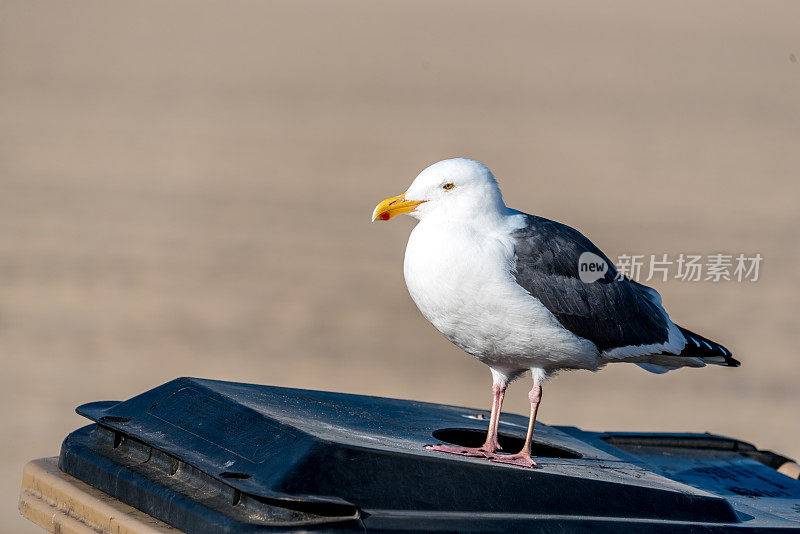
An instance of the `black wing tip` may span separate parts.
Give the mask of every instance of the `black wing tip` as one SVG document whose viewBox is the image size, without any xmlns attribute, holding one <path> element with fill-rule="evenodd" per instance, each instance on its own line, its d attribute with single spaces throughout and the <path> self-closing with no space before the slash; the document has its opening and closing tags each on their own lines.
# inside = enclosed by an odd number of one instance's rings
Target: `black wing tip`
<svg viewBox="0 0 800 534">
<path fill-rule="evenodd" d="M 734 358 L 730 357 L 726 359 L 725 364 L 726 366 L 733 367 L 740 367 L 742 363 Z"/>
<path fill-rule="evenodd" d="M 734 358 L 730 350 L 719 344 L 682 327 L 677 326 L 686 339 L 686 345 L 679 356 L 694 357 L 699 358 L 705 362 L 729 367 L 741 367 L 741 362 Z M 718 360 L 722 357 L 722 361 Z"/>
</svg>

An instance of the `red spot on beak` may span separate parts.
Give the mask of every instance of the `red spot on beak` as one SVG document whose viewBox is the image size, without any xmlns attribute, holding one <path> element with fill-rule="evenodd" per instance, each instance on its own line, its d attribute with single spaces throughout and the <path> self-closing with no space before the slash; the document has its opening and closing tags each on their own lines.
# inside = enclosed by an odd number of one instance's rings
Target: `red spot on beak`
<svg viewBox="0 0 800 534">
<path fill-rule="evenodd" d="M 388 212 L 383 212 L 378 215 L 378 219 L 385 221 L 390 219 L 390 216 Z"/>
</svg>

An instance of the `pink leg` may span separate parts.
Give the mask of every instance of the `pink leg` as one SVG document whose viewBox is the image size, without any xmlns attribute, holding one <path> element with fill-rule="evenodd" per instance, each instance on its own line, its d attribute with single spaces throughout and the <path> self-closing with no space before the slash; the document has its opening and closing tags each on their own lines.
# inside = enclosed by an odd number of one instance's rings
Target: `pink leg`
<svg viewBox="0 0 800 534">
<path fill-rule="evenodd" d="M 487 457 L 489 457 L 501 449 L 498 440 L 498 432 L 501 409 L 507 387 L 507 383 L 503 383 L 499 384 L 495 383 L 492 387 L 493 399 L 490 418 L 489 427 L 485 444 L 479 449 L 487 453 Z"/>
<path fill-rule="evenodd" d="M 532 435 L 540 402 L 542 397 L 542 389 L 540 381 L 534 376 L 534 384 L 532 389 L 529 393 L 529 398 L 531 405 L 531 410 L 528 428 L 524 445 L 519 453 L 511 455 L 495 455 L 490 458 L 491 461 L 531 468 L 537 467 L 537 464 L 532 460 L 531 449 Z"/>
<path fill-rule="evenodd" d="M 493 398 L 488 433 L 485 443 L 479 448 L 452 445 L 440 444 L 425 447 L 425 449 L 473 457 L 481 457 L 492 458 L 495 452 L 501 449 L 500 448 L 497 437 L 500 414 L 505 392 L 507 387 L 507 383 L 494 383 L 492 387 Z"/>
</svg>

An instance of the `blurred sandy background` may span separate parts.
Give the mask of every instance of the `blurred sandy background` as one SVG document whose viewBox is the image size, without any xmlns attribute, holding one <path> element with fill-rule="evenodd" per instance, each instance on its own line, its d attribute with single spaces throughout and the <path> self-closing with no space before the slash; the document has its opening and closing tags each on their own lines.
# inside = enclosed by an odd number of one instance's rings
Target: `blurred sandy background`
<svg viewBox="0 0 800 534">
<path fill-rule="evenodd" d="M 85 401 L 126 398 L 180 375 L 384 395 L 489 407 L 489 371 L 451 346 L 422 318 L 408 297 L 402 277 L 402 258 L 411 218 L 370 225 L 370 212 L 379 199 L 402 192 L 421 169 L 439 159 L 465 154 L 492 166 L 511 206 L 576 225 L 608 253 L 760 253 L 765 257 L 759 283 L 655 283 L 675 321 L 727 344 L 744 364 L 740 369 L 706 368 L 654 376 L 634 366 L 613 366 L 598 374 L 570 373 L 550 383 L 540 415 L 544 422 L 601 430 L 706 431 L 727 434 L 800 458 L 798 319 L 800 115 L 800 3 L 665 3 L 645 8 L 640 3 L 214 2 L 57 3 L 1 0 L 0 22 L 0 531 L 34 531 L 16 513 L 17 492 L 25 460 L 57 454 L 62 437 L 85 422 L 72 409 Z M 513 385 L 506 409 L 527 413 L 528 378 Z"/>
</svg>

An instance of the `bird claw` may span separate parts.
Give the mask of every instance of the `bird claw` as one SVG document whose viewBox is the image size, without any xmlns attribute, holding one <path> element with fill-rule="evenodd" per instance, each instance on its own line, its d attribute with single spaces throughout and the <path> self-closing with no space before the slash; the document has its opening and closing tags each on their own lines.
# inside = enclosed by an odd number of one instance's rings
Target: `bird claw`
<svg viewBox="0 0 800 534">
<path fill-rule="evenodd" d="M 492 455 L 488 460 L 498 463 L 503 463 L 505 464 L 528 468 L 538 468 L 538 466 L 534 460 L 528 454 L 521 454 L 508 455 Z"/>
<path fill-rule="evenodd" d="M 438 444 L 436 445 L 426 445 L 424 449 L 440 452 L 455 454 L 461 456 L 483 458 L 487 459 L 493 462 L 517 466 L 527 468 L 538 468 L 538 466 L 531 456 L 526 454 L 500 454 L 496 452 L 489 452 L 480 448 L 475 448 L 452 445 Z"/>
</svg>

